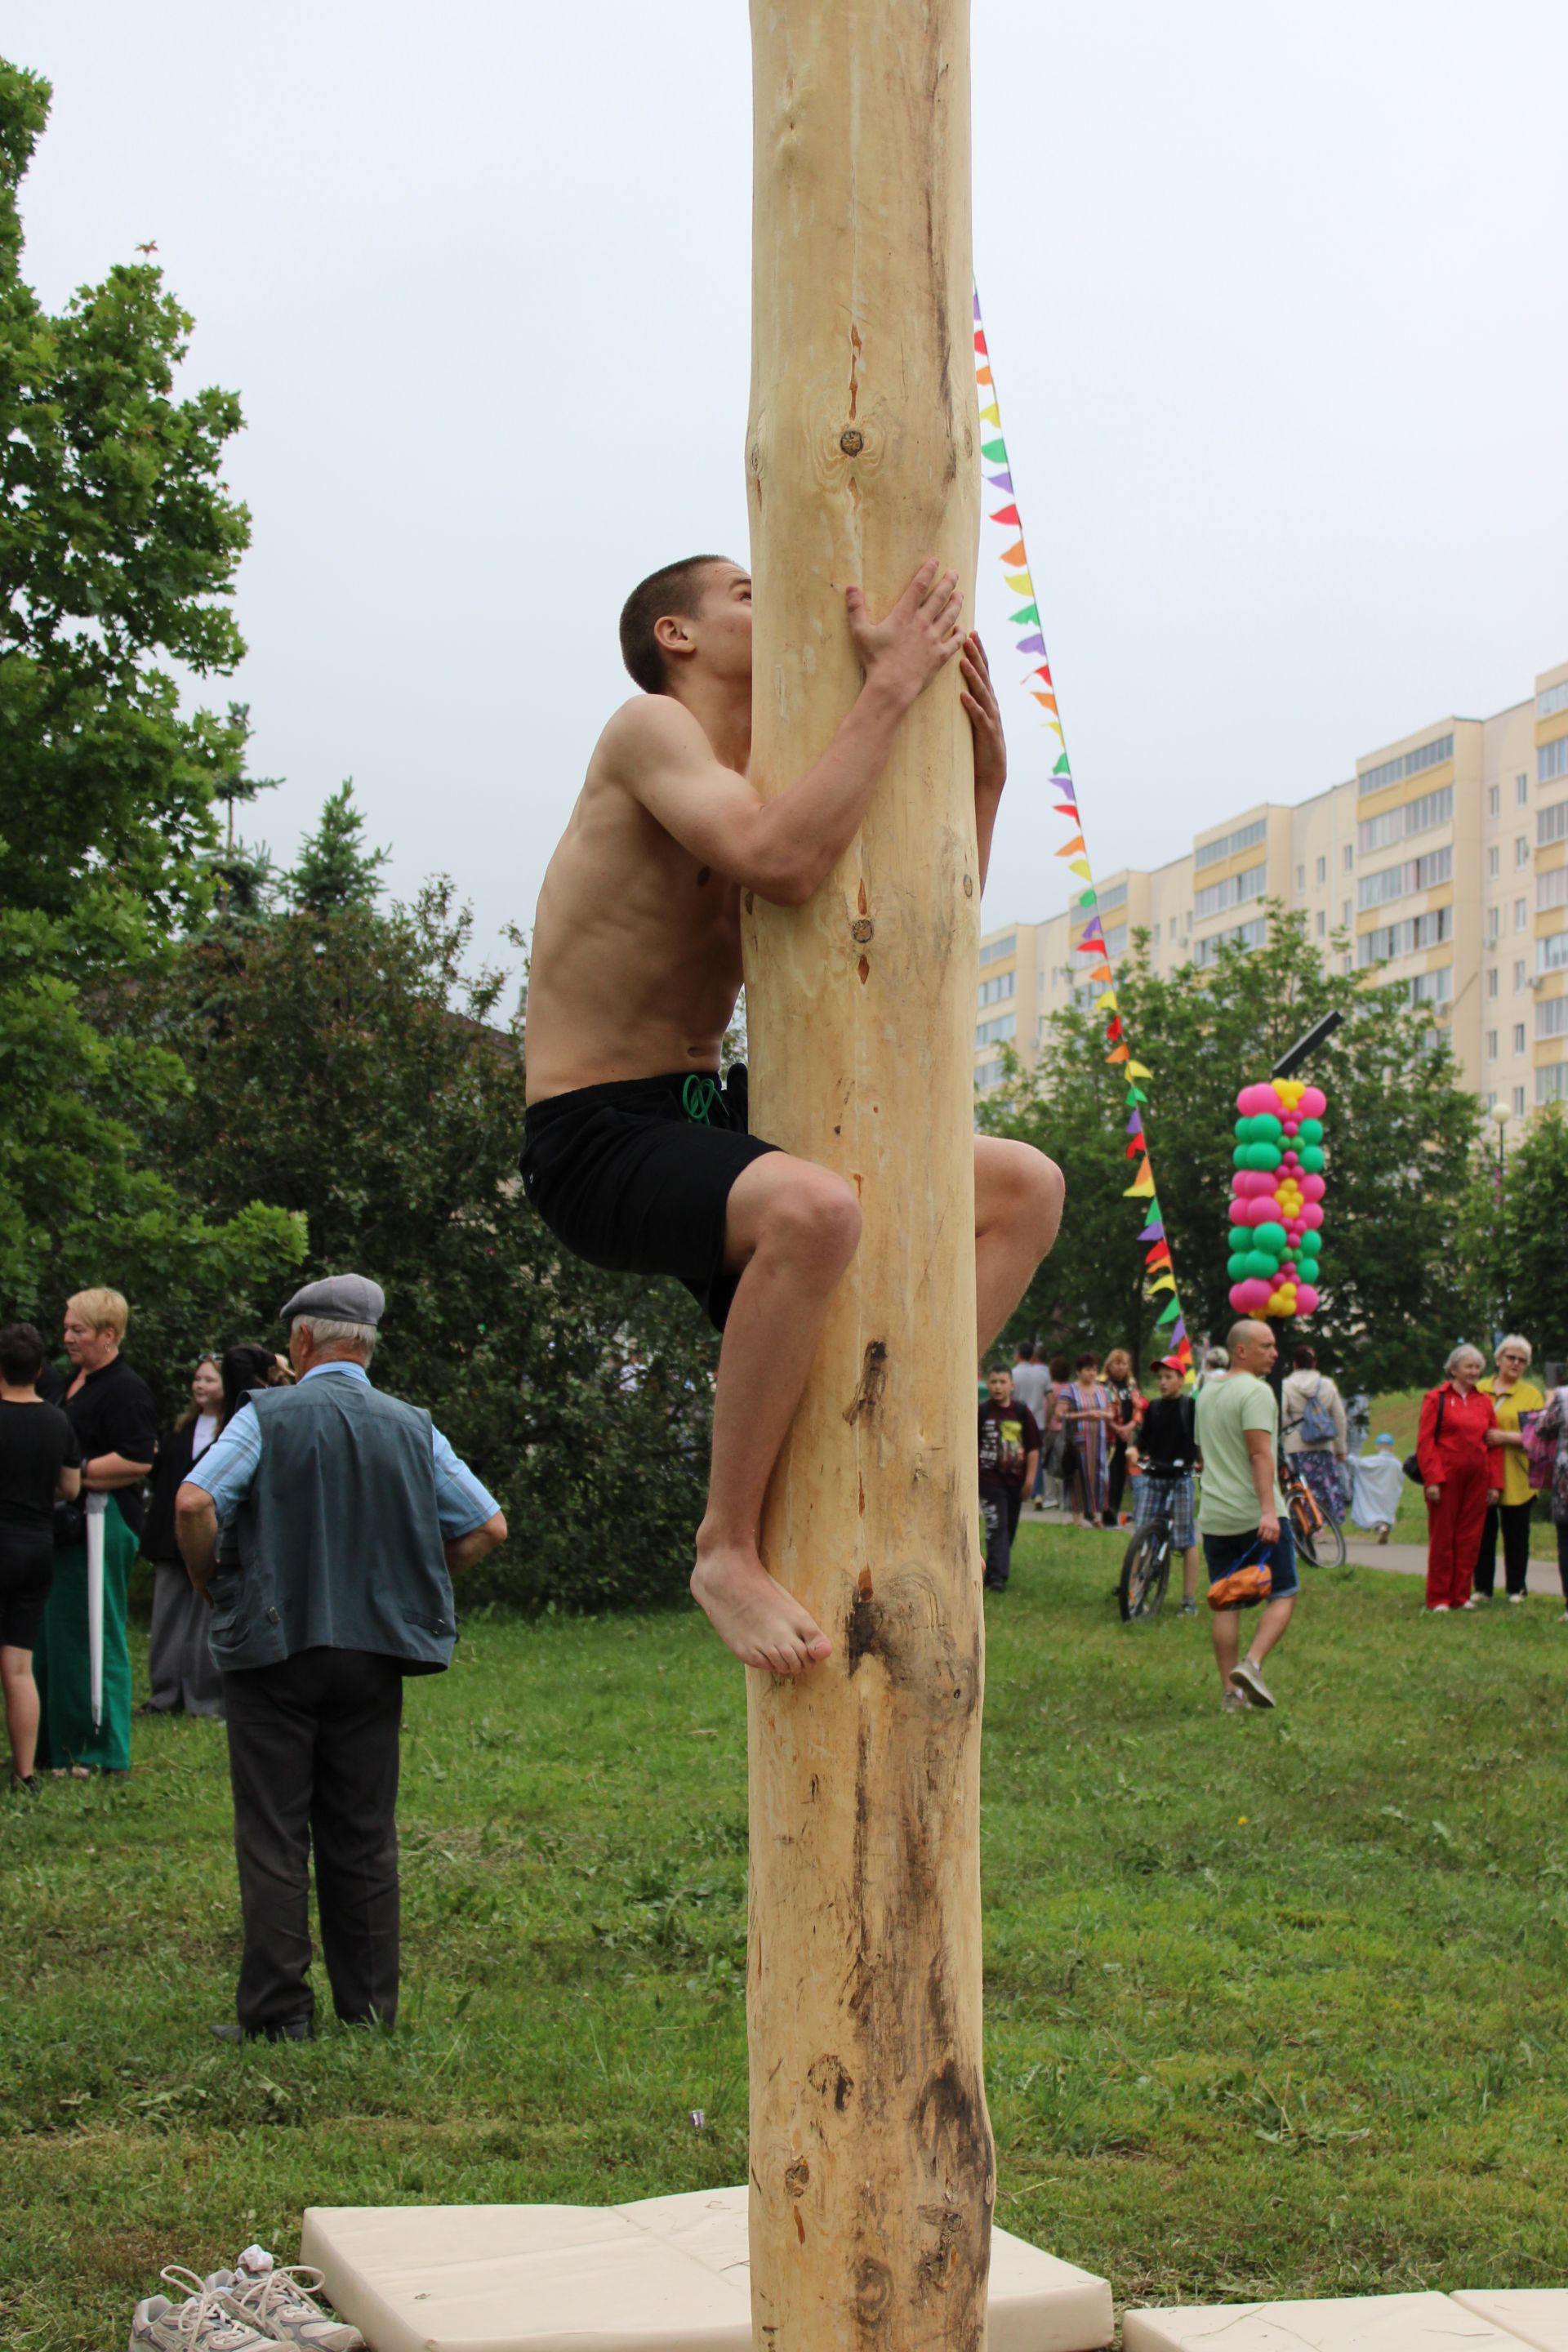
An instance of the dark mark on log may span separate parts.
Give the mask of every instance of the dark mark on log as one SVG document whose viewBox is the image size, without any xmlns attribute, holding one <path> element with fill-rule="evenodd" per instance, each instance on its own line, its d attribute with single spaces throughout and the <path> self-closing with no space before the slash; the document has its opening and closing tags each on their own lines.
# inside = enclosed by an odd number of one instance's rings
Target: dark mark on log
<svg viewBox="0 0 1568 2352">
<path fill-rule="evenodd" d="M 864 1517 L 866 1511 L 866 1498 L 863 1475 L 858 1474 L 858 1516 Z"/>
<path fill-rule="evenodd" d="M 837 2056 L 828 2053 L 816 2060 L 808 2070 L 806 2080 L 811 2088 L 837 2113 L 846 2113 L 854 2089 L 854 2082 Z"/>
<path fill-rule="evenodd" d="M 888 1350 L 886 1342 L 879 1339 L 868 1342 L 864 1351 L 862 1375 L 854 1401 L 845 1411 L 843 1417 L 851 1425 L 860 1419 L 873 1416 L 880 1403 L 885 1388 Z"/>
<path fill-rule="evenodd" d="M 885 2264 L 872 2257 L 864 2257 L 857 2266 L 853 2294 L 856 2320 L 863 2329 L 879 2328 L 888 2316 L 892 2303 L 893 2283 L 890 2272 Z"/>
<path fill-rule="evenodd" d="M 847 427 L 839 436 L 839 447 L 846 456 L 852 457 L 859 455 L 864 447 L 864 437 L 858 430 Z"/>
<path fill-rule="evenodd" d="M 864 945 L 871 940 L 874 932 L 874 924 L 868 919 L 862 918 L 856 920 L 851 926 L 852 937 L 857 943 Z"/>
<path fill-rule="evenodd" d="M 810 2179 L 809 2161 L 803 2157 L 792 2162 L 786 2168 L 784 2177 L 786 2193 L 793 2198 L 798 2199 L 803 2196 Z"/>
<path fill-rule="evenodd" d="M 868 979 L 870 967 L 868 960 L 863 953 L 858 961 L 857 968 L 859 980 L 863 986 Z"/>
<path fill-rule="evenodd" d="M 966 898 L 973 898 L 973 883 L 972 876 L 966 875 L 963 877 L 963 890 Z M 748 898 L 748 908 L 751 901 Z"/>
<path fill-rule="evenodd" d="M 860 1597 L 867 1600 L 873 1598 L 873 1584 L 871 1572 L 868 1567 L 863 1567 L 858 1580 L 858 1591 Z"/>
<path fill-rule="evenodd" d="M 858 883 L 858 911 L 860 916 L 865 916 L 868 910 L 868 902 L 864 879 Z"/>
</svg>

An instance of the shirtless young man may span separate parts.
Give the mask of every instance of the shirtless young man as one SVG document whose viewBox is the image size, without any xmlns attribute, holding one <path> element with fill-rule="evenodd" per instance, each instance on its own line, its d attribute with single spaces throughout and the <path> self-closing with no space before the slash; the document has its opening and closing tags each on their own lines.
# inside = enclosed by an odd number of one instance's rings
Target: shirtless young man
<svg viewBox="0 0 1568 2352">
<path fill-rule="evenodd" d="M 630 596 L 620 621 L 623 656 L 642 694 L 611 717 L 544 881 L 533 929 L 527 1018 L 528 1116 L 521 1171 L 531 1202 L 568 1249 L 599 1266 L 676 1276 L 724 1333 L 716 1383 L 709 1501 L 697 1538 L 692 1591 L 725 1643 L 746 1664 L 795 1675 L 831 1654 L 831 1642 L 760 1560 L 763 1496 L 810 1370 L 834 1289 L 856 1250 L 861 1221 L 854 1192 L 839 1177 L 748 1134 L 744 1070 L 719 1078 L 721 1045 L 742 989 L 740 893 L 797 907 L 809 899 L 859 830 L 903 715 L 952 657 L 959 656 L 975 749 L 975 804 L 982 882 L 1006 769 L 1001 720 L 979 639 L 963 635 L 955 575 L 928 560 L 891 613 L 873 623 L 858 589 L 847 590 L 847 621 L 865 677 L 858 698 L 820 760 L 793 785 L 764 804 L 747 782 L 752 719 L 752 603 L 748 574 L 724 558 L 696 557 L 650 576 Z M 1057 1235 L 1064 1188 L 1055 1163 L 1021 1142 L 975 1139 L 978 1354 L 993 1342 Z"/>
</svg>

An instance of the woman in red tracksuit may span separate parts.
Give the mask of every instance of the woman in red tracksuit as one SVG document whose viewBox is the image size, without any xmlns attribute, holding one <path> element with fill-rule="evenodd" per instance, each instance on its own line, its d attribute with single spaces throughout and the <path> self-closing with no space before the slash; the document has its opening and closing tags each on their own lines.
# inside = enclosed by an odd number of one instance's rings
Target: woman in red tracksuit
<svg viewBox="0 0 1568 2352">
<path fill-rule="evenodd" d="M 1500 1455 L 1488 1445 L 1487 1433 L 1496 1425 L 1493 1399 L 1475 1387 L 1486 1366 L 1478 1349 L 1462 1344 L 1447 1358 L 1446 1381 L 1423 1399 L 1416 1453 L 1428 1509 L 1427 1610 L 1436 1612 L 1472 1607 L 1471 1584 L 1485 1515 L 1501 1484 Z"/>
</svg>

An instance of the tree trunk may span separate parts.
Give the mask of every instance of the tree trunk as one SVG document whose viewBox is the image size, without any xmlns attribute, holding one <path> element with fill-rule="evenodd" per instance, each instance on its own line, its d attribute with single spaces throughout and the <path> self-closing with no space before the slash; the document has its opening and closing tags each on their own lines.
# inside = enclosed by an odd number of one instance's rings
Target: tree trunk
<svg viewBox="0 0 1568 2352">
<path fill-rule="evenodd" d="M 763 1554 L 836 1641 L 834 1658 L 793 1684 L 750 1674 L 752 2244 L 754 2340 L 766 2352 L 924 2352 L 983 2347 L 994 2168 L 982 2068 L 978 1807 L 983 1653 L 976 1479 L 972 1074 L 979 892 L 970 741 L 953 665 L 907 717 L 859 838 L 805 909 L 744 908 L 747 995 L 756 1130 L 854 1182 L 865 1226 L 767 1501 Z M 928 553 L 954 567 L 972 599 L 979 485 L 972 370 L 967 0 L 752 0 L 755 98 L 753 382 L 747 453 L 755 593 L 753 779 L 764 795 L 786 786 L 819 755 L 859 689 L 843 591 L 860 583 L 875 614 L 888 609 Z"/>
</svg>

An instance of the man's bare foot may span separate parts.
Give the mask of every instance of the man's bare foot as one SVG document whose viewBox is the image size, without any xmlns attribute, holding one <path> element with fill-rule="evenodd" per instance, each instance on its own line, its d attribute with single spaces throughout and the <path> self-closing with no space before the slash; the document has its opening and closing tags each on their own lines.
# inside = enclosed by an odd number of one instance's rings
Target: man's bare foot
<svg viewBox="0 0 1568 2352">
<path fill-rule="evenodd" d="M 764 1568 L 753 1548 L 702 1544 L 700 1536 L 697 1562 L 689 1587 L 724 1643 L 747 1665 L 786 1675 L 796 1675 L 832 1654 L 832 1644 L 808 1613 Z"/>
</svg>

